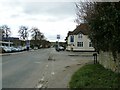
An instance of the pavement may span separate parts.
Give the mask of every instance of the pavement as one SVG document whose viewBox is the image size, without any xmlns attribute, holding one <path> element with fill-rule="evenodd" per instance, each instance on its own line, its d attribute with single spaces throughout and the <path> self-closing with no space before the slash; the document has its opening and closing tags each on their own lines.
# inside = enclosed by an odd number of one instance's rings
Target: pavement
<svg viewBox="0 0 120 90">
<path fill-rule="evenodd" d="M 32 51 L 36 51 L 34 50 L 31 50 L 27 51 L 16 52 L 4 53 L 0 53 L 0 56 L 5 56 L 17 54 L 24 53 Z"/>
<path fill-rule="evenodd" d="M 93 57 L 91 52 L 87 53 L 77 52 L 72 52 L 64 51 L 56 52 L 54 48 L 50 48 L 48 49 L 42 49 L 30 51 L 27 52 L 27 51 L 20 53 L 11 53 L 10 55 L 4 56 L 3 54 L 2 59 L 2 71 L 3 69 L 2 78 L 2 87 L 5 88 L 67 88 L 69 84 L 68 84 L 71 78 L 71 77 L 74 73 L 77 70 L 84 65 L 89 63 L 92 62 L 93 62 Z"/>
</svg>

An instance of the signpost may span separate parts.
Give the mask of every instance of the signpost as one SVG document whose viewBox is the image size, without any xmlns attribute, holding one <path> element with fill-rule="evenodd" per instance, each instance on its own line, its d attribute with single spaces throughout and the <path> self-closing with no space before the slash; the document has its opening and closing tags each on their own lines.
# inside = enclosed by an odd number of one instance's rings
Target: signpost
<svg viewBox="0 0 120 90">
<path fill-rule="evenodd" d="M 26 45 L 28 51 L 30 47 L 30 41 L 28 40 L 26 40 Z"/>
<path fill-rule="evenodd" d="M 59 52 L 59 43 L 60 35 L 58 33 L 57 37 L 58 41 L 58 46 L 57 47 Z"/>
</svg>

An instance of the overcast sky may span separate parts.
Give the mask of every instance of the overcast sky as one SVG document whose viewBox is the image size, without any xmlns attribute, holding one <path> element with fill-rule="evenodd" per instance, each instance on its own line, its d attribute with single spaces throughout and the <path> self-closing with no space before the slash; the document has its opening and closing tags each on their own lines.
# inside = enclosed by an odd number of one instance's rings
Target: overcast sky
<svg viewBox="0 0 120 90">
<path fill-rule="evenodd" d="M 18 37 L 18 33 L 19 26 L 24 25 L 30 27 L 28 28 L 34 27 L 38 27 L 43 34 L 44 34 L 47 39 L 48 40 L 52 41 L 56 41 L 57 40 L 56 37 L 57 34 L 60 34 L 61 38 L 60 41 L 64 41 L 65 37 L 67 36 L 67 32 L 70 31 L 74 30 L 77 24 L 74 21 L 76 17 L 75 7 L 75 3 L 73 2 L 44 2 L 33 0 L 28 1 L 22 0 L 0 0 L 0 25 L 6 24 L 10 27 L 12 32 L 12 36 L 14 36 Z"/>
</svg>

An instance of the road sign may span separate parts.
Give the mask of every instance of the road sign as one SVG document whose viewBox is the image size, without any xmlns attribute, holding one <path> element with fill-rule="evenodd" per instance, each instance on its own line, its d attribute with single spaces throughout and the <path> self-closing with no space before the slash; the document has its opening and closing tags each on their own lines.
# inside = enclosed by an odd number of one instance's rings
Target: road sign
<svg viewBox="0 0 120 90">
<path fill-rule="evenodd" d="M 60 39 L 60 35 L 57 35 L 57 39 Z"/>
</svg>

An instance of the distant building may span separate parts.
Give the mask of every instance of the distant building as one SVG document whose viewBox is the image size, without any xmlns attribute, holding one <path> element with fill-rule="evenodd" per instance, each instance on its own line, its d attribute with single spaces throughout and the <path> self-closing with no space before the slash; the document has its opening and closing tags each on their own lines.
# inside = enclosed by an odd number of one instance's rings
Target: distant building
<svg viewBox="0 0 120 90">
<path fill-rule="evenodd" d="M 0 30 L 0 41 L 2 41 L 2 30 Z"/>
<path fill-rule="evenodd" d="M 19 40 L 19 38 L 15 37 L 7 37 L 9 38 L 3 37 L 2 39 L 3 41 L 7 41 L 11 40 L 9 41 Z"/>
<path fill-rule="evenodd" d="M 3 37 L 2 32 L 2 30 L 0 30 L 0 45 L 4 44 L 8 44 L 12 45 L 17 46 L 21 45 L 21 42 L 23 42 L 21 39 L 20 41 L 18 37 Z"/>
<path fill-rule="evenodd" d="M 2 41 L 8 42 L 12 42 L 13 44 L 12 45 L 16 46 L 20 46 L 21 44 L 21 40 L 20 42 L 19 38 L 15 37 L 6 37 L 8 38 L 4 37 L 3 36 Z"/>
<path fill-rule="evenodd" d="M 92 43 L 88 37 L 88 34 L 89 32 L 87 24 L 83 23 L 78 26 L 77 27 L 74 31 L 69 31 L 67 36 L 65 40 L 66 40 L 67 44 L 67 46 L 66 50 L 79 51 L 94 51 L 95 50 L 92 45 Z"/>
</svg>

